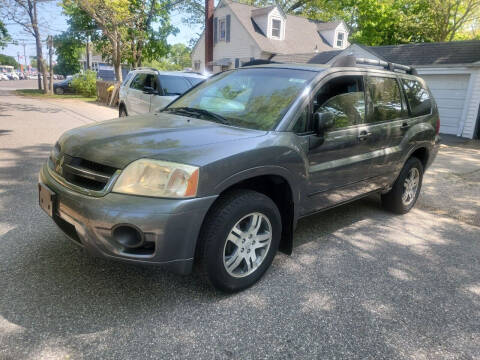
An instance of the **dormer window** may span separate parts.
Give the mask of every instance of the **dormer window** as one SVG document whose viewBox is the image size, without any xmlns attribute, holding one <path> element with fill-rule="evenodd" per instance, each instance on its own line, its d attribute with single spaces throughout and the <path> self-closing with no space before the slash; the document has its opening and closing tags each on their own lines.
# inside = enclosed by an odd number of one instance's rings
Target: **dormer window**
<svg viewBox="0 0 480 360">
<path fill-rule="evenodd" d="M 276 19 L 272 19 L 272 37 L 279 38 L 281 38 L 281 20 Z"/>
<path fill-rule="evenodd" d="M 221 41 L 225 41 L 226 35 L 226 19 L 219 19 L 219 40 Z"/>
<path fill-rule="evenodd" d="M 336 46 L 340 48 L 343 48 L 344 40 L 344 34 L 343 32 L 339 32 L 337 35 L 337 37 Z"/>
</svg>

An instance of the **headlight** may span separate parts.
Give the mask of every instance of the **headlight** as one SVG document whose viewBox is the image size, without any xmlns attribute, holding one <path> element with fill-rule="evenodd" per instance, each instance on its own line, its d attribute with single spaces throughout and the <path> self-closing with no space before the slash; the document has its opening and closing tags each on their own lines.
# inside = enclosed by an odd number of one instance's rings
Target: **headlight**
<svg viewBox="0 0 480 360">
<path fill-rule="evenodd" d="M 149 159 L 140 159 L 127 166 L 122 172 L 115 184 L 112 191 L 118 193 L 155 197 L 176 198 L 184 198 L 195 197 L 197 192 L 199 173 L 198 167 L 176 163 Z"/>
</svg>

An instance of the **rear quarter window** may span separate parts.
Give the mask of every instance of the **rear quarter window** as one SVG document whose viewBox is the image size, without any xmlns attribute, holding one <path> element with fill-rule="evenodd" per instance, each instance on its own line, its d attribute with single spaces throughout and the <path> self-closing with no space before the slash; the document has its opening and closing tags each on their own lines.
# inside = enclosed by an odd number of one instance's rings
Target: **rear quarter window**
<svg viewBox="0 0 480 360">
<path fill-rule="evenodd" d="M 401 79 L 402 85 L 407 98 L 407 100 L 410 110 L 411 115 L 414 117 L 431 114 L 431 99 L 430 95 L 428 91 L 418 80 Z"/>
</svg>

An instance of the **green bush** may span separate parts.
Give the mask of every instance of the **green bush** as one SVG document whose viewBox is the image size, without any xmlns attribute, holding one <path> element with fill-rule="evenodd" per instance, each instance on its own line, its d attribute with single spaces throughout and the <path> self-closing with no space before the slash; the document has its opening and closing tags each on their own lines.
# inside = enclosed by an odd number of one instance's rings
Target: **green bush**
<svg viewBox="0 0 480 360">
<path fill-rule="evenodd" d="M 72 79 L 71 85 L 75 91 L 75 92 L 84 96 L 91 97 L 96 96 L 96 86 L 97 76 L 96 72 L 91 70 L 87 70 L 84 74 L 76 76 Z"/>
</svg>

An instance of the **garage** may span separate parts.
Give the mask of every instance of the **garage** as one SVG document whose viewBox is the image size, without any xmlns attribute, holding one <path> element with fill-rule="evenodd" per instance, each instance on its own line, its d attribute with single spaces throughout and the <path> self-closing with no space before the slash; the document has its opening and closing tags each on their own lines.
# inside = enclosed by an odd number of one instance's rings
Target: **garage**
<svg viewBox="0 0 480 360">
<path fill-rule="evenodd" d="M 448 74 L 444 75 L 421 75 L 426 81 L 436 100 L 439 110 L 441 125 L 440 131 L 444 134 L 449 134 L 456 135 L 461 127 L 462 123 L 462 117 L 466 104 L 466 100 L 470 76 L 466 74 Z"/>
</svg>

